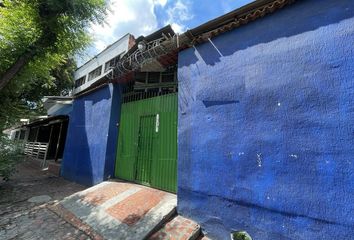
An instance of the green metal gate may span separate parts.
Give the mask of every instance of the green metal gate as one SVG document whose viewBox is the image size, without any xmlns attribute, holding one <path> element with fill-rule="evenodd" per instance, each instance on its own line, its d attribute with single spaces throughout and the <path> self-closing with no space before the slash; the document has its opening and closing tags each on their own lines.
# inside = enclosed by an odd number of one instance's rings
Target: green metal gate
<svg viewBox="0 0 354 240">
<path fill-rule="evenodd" d="M 134 181 L 157 188 L 172 192 L 176 192 L 177 178 L 177 93 L 165 95 L 122 104 L 118 144 L 115 173 L 116 177 L 127 180 Z"/>
<path fill-rule="evenodd" d="M 154 137 L 154 133 L 156 121 L 156 115 L 148 115 L 140 117 L 140 124 L 138 138 L 138 145 L 136 165 L 135 169 L 136 173 L 135 179 L 140 182 L 147 184 L 150 184 L 151 180 L 151 164 L 153 155 Z"/>
</svg>

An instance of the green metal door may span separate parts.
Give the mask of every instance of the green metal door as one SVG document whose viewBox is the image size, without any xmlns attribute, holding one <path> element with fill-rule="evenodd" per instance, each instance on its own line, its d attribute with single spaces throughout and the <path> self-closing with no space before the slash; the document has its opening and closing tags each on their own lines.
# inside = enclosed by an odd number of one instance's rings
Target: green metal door
<svg viewBox="0 0 354 240">
<path fill-rule="evenodd" d="M 118 143 L 115 172 L 116 177 L 126 180 L 135 181 L 160 189 L 172 192 L 176 192 L 177 180 L 177 93 L 170 94 L 122 104 Z"/>
<path fill-rule="evenodd" d="M 135 170 L 136 172 L 136 178 L 135 176 L 136 181 L 140 182 L 144 184 L 150 185 L 151 179 L 151 166 L 153 154 L 154 140 L 154 136 L 156 121 L 156 115 L 147 115 L 140 117 L 140 123 L 138 139 L 138 150 Z"/>
</svg>

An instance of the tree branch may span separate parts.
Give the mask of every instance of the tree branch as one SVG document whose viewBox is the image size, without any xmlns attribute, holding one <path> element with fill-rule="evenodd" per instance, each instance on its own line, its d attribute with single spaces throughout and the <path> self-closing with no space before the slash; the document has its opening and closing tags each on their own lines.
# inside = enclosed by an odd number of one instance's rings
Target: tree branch
<svg viewBox="0 0 354 240">
<path fill-rule="evenodd" d="M 1 90 L 20 72 L 35 55 L 35 51 L 27 51 L 29 52 L 25 53 L 18 58 L 14 64 L 8 69 L 6 71 L 1 77 L 0 82 L 0 90 Z"/>
</svg>

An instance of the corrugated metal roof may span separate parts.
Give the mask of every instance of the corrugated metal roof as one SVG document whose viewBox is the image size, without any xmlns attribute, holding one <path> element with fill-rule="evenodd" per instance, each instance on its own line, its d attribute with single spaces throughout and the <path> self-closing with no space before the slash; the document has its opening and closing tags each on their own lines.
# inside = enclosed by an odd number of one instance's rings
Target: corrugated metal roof
<svg viewBox="0 0 354 240">
<path fill-rule="evenodd" d="M 249 4 L 210 21 L 186 32 L 180 35 L 175 35 L 160 43 L 159 47 L 166 51 L 162 54 L 156 54 L 151 57 L 163 65 L 169 64 L 171 65 L 177 63 L 177 57 L 178 51 L 203 42 L 208 41 L 208 39 L 246 24 L 252 21 L 254 21 L 281 8 L 296 1 L 297 0 L 259 0 Z M 131 72 L 140 70 L 133 66 L 140 64 L 139 61 L 131 57 L 137 50 L 137 46 L 140 41 L 149 39 L 151 42 L 154 38 L 158 38 L 165 29 L 171 27 L 167 26 L 146 37 L 142 37 L 138 38 L 135 45 L 120 61 L 117 65 L 123 66 L 124 71 L 123 71 L 117 67 L 112 82 L 126 82 L 132 78 L 127 78 Z"/>
<path fill-rule="evenodd" d="M 210 21 L 184 33 L 190 36 L 189 37 L 193 39 L 192 44 L 198 43 L 206 41 L 210 38 L 214 37 L 220 34 L 249 23 L 263 17 L 292 3 L 297 0 L 259 0 L 245 6 L 235 10 L 220 17 Z"/>
<path fill-rule="evenodd" d="M 46 118 L 40 119 L 36 119 L 29 123 L 30 124 L 22 125 L 24 126 L 31 127 L 35 126 L 44 125 L 49 123 L 53 121 L 60 120 L 62 121 L 70 119 L 65 115 L 59 115 L 57 116 L 50 116 Z"/>
</svg>

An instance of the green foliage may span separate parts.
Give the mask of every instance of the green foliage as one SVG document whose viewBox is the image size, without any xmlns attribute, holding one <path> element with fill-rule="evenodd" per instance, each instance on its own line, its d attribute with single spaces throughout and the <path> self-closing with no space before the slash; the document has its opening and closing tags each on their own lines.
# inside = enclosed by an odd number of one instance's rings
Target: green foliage
<svg viewBox="0 0 354 240">
<path fill-rule="evenodd" d="M 3 3 L 7 6 L 0 9 L 0 52 L 2 57 L 0 59 L 0 73 L 6 70 L 19 56 L 25 52 L 27 47 L 31 45 L 37 38 L 41 31 L 37 23 L 38 17 L 36 13 L 36 9 L 32 6 L 28 4 L 21 2 L 6 1 Z"/>
<path fill-rule="evenodd" d="M 0 136 L 0 177 L 4 179 L 5 180 L 9 180 L 10 176 L 15 173 L 16 166 L 23 158 L 22 150 L 23 148 L 22 144 L 19 142 L 15 142 L 10 140 L 3 136 Z"/>
<path fill-rule="evenodd" d="M 234 240 L 252 240 L 251 236 L 246 232 L 244 231 L 236 231 L 238 232 L 233 232 L 231 235 L 231 239 Z"/>
<path fill-rule="evenodd" d="M 73 73 L 76 67 L 72 57 L 81 53 L 92 42 L 87 30 L 90 24 L 103 22 L 106 12 L 106 0 L 3 0 L 4 7 L 0 7 L 0 78 L 22 57 L 28 60 L 16 75 L 0 92 L 0 130 L 10 126 L 20 118 L 26 118 L 34 115 L 43 114 L 40 101 L 43 96 L 58 95 L 71 89 L 73 84 Z"/>
<path fill-rule="evenodd" d="M 45 64 L 51 61 L 50 60 L 46 61 L 43 60 L 42 64 L 38 63 L 25 69 L 20 75 L 5 88 L 0 92 L 0 129 L 2 129 L 13 126 L 21 118 L 34 118 L 39 115 L 46 115 L 46 112 L 42 105 L 41 99 L 45 96 L 66 94 L 65 93 L 72 89 L 73 81 L 73 73 L 76 69 L 76 65 L 72 60 L 68 59 L 67 61 L 53 69 L 49 68 L 51 64 Z"/>
</svg>

